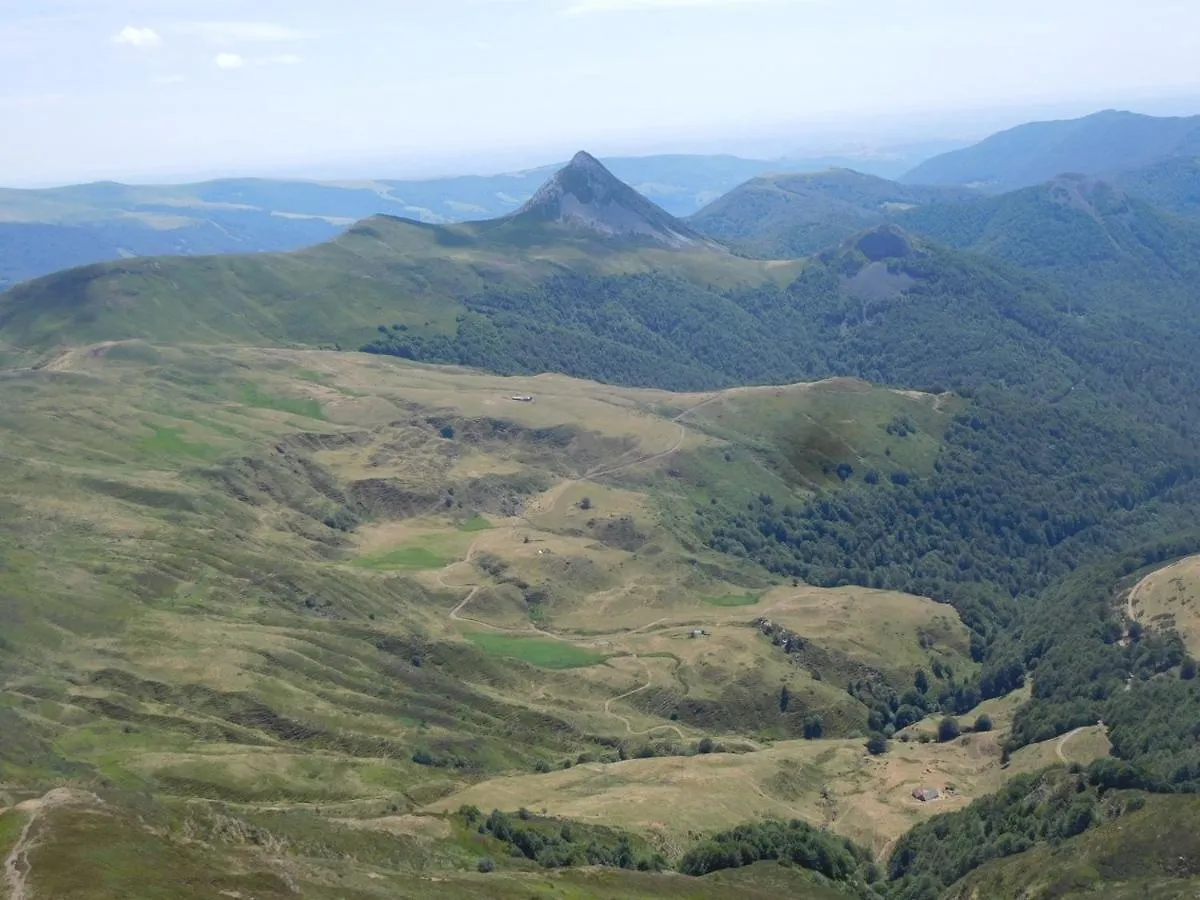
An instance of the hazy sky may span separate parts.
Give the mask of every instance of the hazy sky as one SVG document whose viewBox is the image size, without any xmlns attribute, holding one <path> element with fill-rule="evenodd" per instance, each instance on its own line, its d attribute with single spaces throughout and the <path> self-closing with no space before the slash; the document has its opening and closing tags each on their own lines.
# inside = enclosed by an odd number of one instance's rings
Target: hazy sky
<svg viewBox="0 0 1200 900">
<path fill-rule="evenodd" d="M 328 160 L 379 159 L 382 175 L 443 172 L 510 161 L 547 162 L 581 146 L 600 153 L 724 148 L 750 153 L 758 136 L 808 132 L 813 141 L 839 123 L 867 138 L 905 113 L 1069 101 L 1100 106 L 1143 95 L 1200 91 L 1200 2 L 1194 0 L 507 0 L 0 0 L 0 184 L 30 184 L 112 177 L 144 180 L 190 173 L 298 171 Z"/>
</svg>

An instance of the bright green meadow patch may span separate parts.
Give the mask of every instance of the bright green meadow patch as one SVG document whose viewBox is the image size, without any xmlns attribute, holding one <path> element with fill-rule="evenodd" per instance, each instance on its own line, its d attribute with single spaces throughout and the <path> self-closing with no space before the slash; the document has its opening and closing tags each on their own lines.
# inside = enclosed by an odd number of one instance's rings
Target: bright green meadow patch
<svg viewBox="0 0 1200 900">
<path fill-rule="evenodd" d="M 741 595 L 735 594 L 731 594 L 719 596 L 710 596 L 702 597 L 703 602 L 712 605 L 722 607 L 734 607 L 749 606 L 757 604 L 762 596 L 751 593 Z"/>
<path fill-rule="evenodd" d="M 491 655 L 518 659 L 536 666 L 549 669 L 564 669 L 590 666 L 604 662 L 607 656 L 588 651 L 570 644 L 549 639 L 482 632 L 467 633 L 467 638 L 481 650 Z"/>
<path fill-rule="evenodd" d="M 407 546 L 384 552 L 361 557 L 353 561 L 354 566 L 377 570 L 425 570 L 442 568 L 452 563 L 453 559 L 442 556 L 423 546 Z"/>
</svg>

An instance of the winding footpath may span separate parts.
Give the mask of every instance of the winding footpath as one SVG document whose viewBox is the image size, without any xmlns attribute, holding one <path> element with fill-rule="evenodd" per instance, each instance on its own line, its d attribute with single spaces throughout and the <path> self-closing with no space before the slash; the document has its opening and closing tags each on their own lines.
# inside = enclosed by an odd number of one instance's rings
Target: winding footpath
<svg viewBox="0 0 1200 900">
<path fill-rule="evenodd" d="M 638 694 L 652 687 L 653 683 L 653 676 L 645 662 L 633 654 L 633 659 L 637 661 L 643 668 L 646 674 L 647 680 L 645 684 L 609 699 L 604 703 L 604 712 L 624 724 L 627 734 L 634 736 L 644 736 L 659 730 L 671 730 L 682 740 L 686 742 L 687 738 L 679 728 L 673 725 L 659 725 L 643 731 L 634 731 L 628 718 L 612 711 L 611 706 L 616 702 Z"/>
</svg>

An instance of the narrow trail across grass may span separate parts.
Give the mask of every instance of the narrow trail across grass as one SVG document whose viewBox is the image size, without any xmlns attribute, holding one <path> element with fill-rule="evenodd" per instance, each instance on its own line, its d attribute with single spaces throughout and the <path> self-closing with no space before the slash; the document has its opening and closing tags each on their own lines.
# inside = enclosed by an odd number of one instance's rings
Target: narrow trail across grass
<svg viewBox="0 0 1200 900">
<path fill-rule="evenodd" d="M 716 392 L 670 419 L 677 426 L 678 433 L 669 448 L 615 465 L 590 470 L 576 477 L 561 481 L 536 501 L 536 507 L 520 517 L 529 527 L 536 527 L 529 517 L 553 509 L 567 489 L 577 484 L 608 476 L 666 458 L 678 452 L 688 435 L 688 430 L 681 422 L 685 417 L 726 396 L 731 392 Z M 464 611 L 483 588 L 483 585 L 449 585 L 445 569 L 437 575 L 439 584 L 445 588 L 470 587 L 469 591 L 447 615 L 451 621 L 470 623 L 492 631 L 519 637 L 537 636 L 573 644 L 595 640 L 599 637 L 625 636 L 647 631 L 663 622 L 663 618 L 631 630 L 586 638 L 570 637 L 552 633 L 534 626 L 519 629 L 501 626 L 463 615 Z M 645 736 L 657 731 L 672 731 L 683 741 L 689 740 L 682 730 L 674 725 L 658 725 L 642 731 L 635 731 L 628 717 L 612 711 L 612 704 L 649 689 L 653 683 L 652 673 L 646 663 L 634 655 L 646 673 L 646 683 L 607 700 L 604 705 L 605 713 L 621 722 L 630 736 Z M 461 562 L 470 563 L 483 537 L 472 542 L 465 557 Z M 507 530 L 515 540 L 517 530 L 514 526 Z"/>
<path fill-rule="evenodd" d="M 577 477 L 561 481 L 537 501 L 537 510 L 531 510 L 530 515 L 552 509 L 567 489 L 575 484 L 614 474 L 670 456 L 679 450 L 687 436 L 687 428 L 680 423 L 682 419 L 703 407 L 727 396 L 728 392 L 717 392 L 670 419 L 678 428 L 678 433 L 670 448 L 610 467 L 590 470 Z M 547 632 L 534 626 L 527 629 L 513 629 L 495 625 L 462 615 L 463 611 L 482 589 L 483 585 L 460 585 L 457 587 L 471 587 L 470 592 L 447 614 L 450 620 L 467 622 L 500 632 L 518 636 L 534 634 L 556 640 L 574 642 L 578 640 Z M 477 538 L 470 546 L 462 563 L 470 562 L 482 538 Z M 438 581 L 443 587 L 452 588 L 446 581 L 444 571 L 438 574 Z M 535 527 L 527 514 L 520 517 L 530 526 Z M 508 531 L 515 537 L 516 529 L 512 528 Z"/>
<path fill-rule="evenodd" d="M 653 684 L 653 676 L 647 664 L 635 655 L 633 657 L 644 669 L 647 679 L 645 684 L 609 699 L 604 703 L 604 712 L 624 724 L 627 734 L 634 736 L 644 736 L 659 730 L 672 730 L 682 741 L 688 739 L 676 725 L 659 725 L 643 731 L 634 731 L 628 718 L 612 711 L 611 707 L 613 703 L 635 695 L 651 688 Z"/>
<path fill-rule="evenodd" d="M 23 827 L 16 843 L 4 861 L 4 883 L 9 900 L 30 900 L 31 896 L 28 889 L 28 882 L 32 867 L 29 857 L 38 842 L 35 829 L 47 812 L 57 807 L 88 800 L 100 803 L 99 799 L 91 795 L 84 795 L 67 788 L 55 788 L 39 799 L 26 801 L 16 806 L 14 811 L 28 813 L 28 818 Z"/>
</svg>

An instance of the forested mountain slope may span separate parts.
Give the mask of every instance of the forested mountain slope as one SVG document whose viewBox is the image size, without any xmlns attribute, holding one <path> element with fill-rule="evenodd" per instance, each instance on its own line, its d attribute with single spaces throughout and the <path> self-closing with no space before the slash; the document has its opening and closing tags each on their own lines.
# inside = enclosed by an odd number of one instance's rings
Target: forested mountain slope
<svg viewBox="0 0 1200 900">
<path fill-rule="evenodd" d="M 809 255 L 838 243 L 857 232 L 880 224 L 913 207 L 964 201 L 978 196 L 968 189 L 906 185 L 847 169 L 835 169 L 813 174 L 765 176 L 748 181 L 688 218 L 689 224 L 710 237 L 725 242 L 750 256 L 778 259 Z"/>
<path fill-rule="evenodd" d="M 1141 168 L 1117 173 L 1113 178 L 1115 184 L 1162 210 L 1193 219 L 1200 218 L 1200 152 L 1187 155 L 1175 157 Z"/>
<path fill-rule="evenodd" d="M 1051 278 L 1079 314 L 1127 320 L 1158 332 L 1164 342 L 1179 341 L 1181 330 L 1192 336 L 1196 334 L 1193 311 L 1200 268 L 1200 224 L 1168 214 L 1114 184 L 1084 176 L 1062 176 L 1048 183 L 968 204 L 934 206 L 910 211 L 900 218 L 905 226 L 942 243 L 1002 259 Z"/>
</svg>

